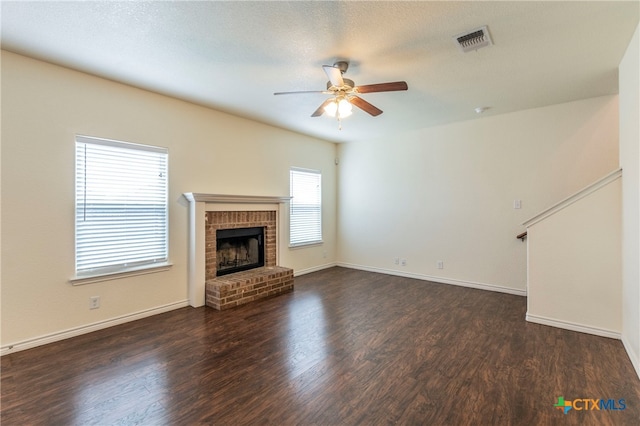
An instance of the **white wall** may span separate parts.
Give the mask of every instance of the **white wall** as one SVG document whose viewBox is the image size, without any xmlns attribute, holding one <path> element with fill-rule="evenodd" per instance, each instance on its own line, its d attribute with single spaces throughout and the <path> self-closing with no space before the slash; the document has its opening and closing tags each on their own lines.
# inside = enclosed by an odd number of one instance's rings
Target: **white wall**
<svg viewBox="0 0 640 426">
<path fill-rule="evenodd" d="M 280 263 L 297 271 L 317 268 L 336 261 L 335 192 L 336 188 L 335 144 L 279 129 L 10 53 L 3 51 L 2 56 L 2 309 L 2 347 L 35 340 L 41 342 L 74 332 L 91 329 L 91 325 L 103 326 L 111 321 L 187 305 L 187 230 L 188 204 L 181 194 L 187 192 L 245 195 L 287 196 L 289 192 L 289 167 L 294 166 L 323 170 L 324 245 L 287 251 L 280 256 Z M 174 265 L 170 271 L 73 287 L 68 281 L 74 274 L 74 134 L 81 134 L 169 148 L 170 198 L 170 259 Z M 101 307 L 97 310 L 88 310 L 89 296 L 101 295 Z"/>
<path fill-rule="evenodd" d="M 620 127 L 620 164 L 623 170 L 623 210 L 622 214 L 623 228 L 623 267 L 623 317 L 622 340 L 638 374 L 640 377 L 640 207 L 640 103 L 639 99 L 640 89 L 640 62 L 639 55 L 640 49 L 639 28 L 638 26 L 619 67 Z"/>
<path fill-rule="evenodd" d="M 526 287 L 526 245 L 514 237 L 524 230 L 522 222 L 610 172 L 618 168 L 618 96 L 606 96 L 564 104 L 500 115 L 412 132 L 399 133 L 392 139 L 375 139 L 340 145 L 338 230 L 340 238 L 338 259 L 342 265 L 523 294 Z M 393 264 L 396 257 L 408 259 L 405 267 Z M 522 209 L 513 210 L 514 199 L 522 199 Z M 444 260 L 444 269 L 436 269 L 437 260 Z"/>
<path fill-rule="evenodd" d="M 602 180 L 527 223 L 528 265 L 527 320 L 553 326 L 615 338 L 620 338 L 622 321 L 621 234 L 621 174 L 618 170 L 613 179 L 608 177 Z"/>
</svg>

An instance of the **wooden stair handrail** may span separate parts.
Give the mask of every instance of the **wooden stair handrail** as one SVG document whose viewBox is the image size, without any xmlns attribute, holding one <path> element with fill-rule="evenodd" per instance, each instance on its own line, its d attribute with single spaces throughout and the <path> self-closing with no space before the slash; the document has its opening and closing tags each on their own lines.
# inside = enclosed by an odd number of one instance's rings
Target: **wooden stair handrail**
<svg viewBox="0 0 640 426">
<path fill-rule="evenodd" d="M 519 239 L 521 239 L 524 243 L 524 241 L 527 237 L 527 231 L 525 231 L 523 232 L 519 234 L 518 234 L 516 238 Z"/>
</svg>

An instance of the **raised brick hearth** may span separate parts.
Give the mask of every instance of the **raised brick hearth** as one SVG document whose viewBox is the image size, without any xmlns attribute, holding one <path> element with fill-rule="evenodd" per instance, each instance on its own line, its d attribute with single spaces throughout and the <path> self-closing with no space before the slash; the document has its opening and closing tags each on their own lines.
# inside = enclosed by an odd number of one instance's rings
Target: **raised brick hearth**
<svg viewBox="0 0 640 426">
<path fill-rule="evenodd" d="M 288 268 L 274 266 L 276 267 L 262 267 L 246 271 L 239 272 L 208 280 L 206 284 L 206 305 L 219 310 L 223 310 L 264 298 L 274 296 L 279 294 L 293 291 L 293 270 Z"/>
</svg>

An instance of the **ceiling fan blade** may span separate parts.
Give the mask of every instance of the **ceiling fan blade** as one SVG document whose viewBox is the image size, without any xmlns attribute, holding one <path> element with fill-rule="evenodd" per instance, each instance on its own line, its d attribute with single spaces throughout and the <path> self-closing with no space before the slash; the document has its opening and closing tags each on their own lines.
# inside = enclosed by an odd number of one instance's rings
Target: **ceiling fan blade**
<svg viewBox="0 0 640 426">
<path fill-rule="evenodd" d="M 361 98 L 357 96 L 353 96 L 348 99 L 352 104 L 363 110 L 373 116 L 379 116 L 383 111 Z"/>
<path fill-rule="evenodd" d="M 324 108 L 330 103 L 334 101 L 334 99 L 332 98 L 328 98 L 330 99 L 325 100 L 311 116 L 312 117 L 317 117 L 321 116 L 324 112 Z"/>
<path fill-rule="evenodd" d="M 274 95 L 279 95 L 298 94 L 312 93 L 327 94 L 333 94 L 333 92 L 327 91 L 293 91 L 289 92 L 275 92 Z"/>
<path fill-rule="evenodd" d="M 323 65 L 323 69 L 327 75 L 332 85 L 336 87 L 340 87 L 344 86 L 344 81 L 342 76 L 342 72 L 338 68 L 331 66 Z"/>
<path fill-rule="evenodd" d="M 368 85 L 358 86 L 354 89 L 359 93 L 385 92 L 388 91 L 396 91 L 407 90 L 408 86 L 406 82 L 402 81 L 393 82 L 374 84 Z"/>
</svg>

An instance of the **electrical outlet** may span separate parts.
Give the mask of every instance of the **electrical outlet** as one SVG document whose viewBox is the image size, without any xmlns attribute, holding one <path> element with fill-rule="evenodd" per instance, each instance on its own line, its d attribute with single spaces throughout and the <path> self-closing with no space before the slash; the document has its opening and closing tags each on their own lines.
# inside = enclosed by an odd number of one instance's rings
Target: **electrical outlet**
<svg viewBox="0 0 640 426">
<path fill-rule="evenodd" d="M 327 257 L 327 252 L 325 249 L 323 252 L 323 258 L 326 259 Z"/>
<path fill-rule="evenodd" d="M 97 309 L 100 307 L 100 296 L 93 296 L 89 298 L 89 308 L 90 310 Z"/>
<path fill-rule="evenodd" d="M 440 269 L 444 269 L 444 262 L 442 260 L 438 260 L 437 263 L 437 268 Z"/>
<path fill-rule="evenodd" d="M 397 257 L 395 258 L 394 259 L 394 263 L 395 265 L 399 265 L 400 261 L 401 260 Z"/>
<path fill-rule="evenodd" d="M 401 266 L 403 266 L 403 267 L 407 265 L 407 260 L 405 259 L 401 259 Z"/>
</svg>

